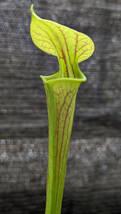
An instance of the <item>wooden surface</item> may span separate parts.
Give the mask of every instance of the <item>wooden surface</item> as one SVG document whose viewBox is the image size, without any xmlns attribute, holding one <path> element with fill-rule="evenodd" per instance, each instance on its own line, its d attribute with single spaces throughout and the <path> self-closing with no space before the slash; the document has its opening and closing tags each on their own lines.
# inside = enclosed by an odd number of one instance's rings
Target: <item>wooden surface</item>
<svg viewBox="0 0 121 214">
<path fill-rule="evenodd" d="M 65 188 L 63 206 L 63 214 L 76 214 L 80 213 L 85 214 L 109 214 L 121 212 L 121 111 L 121 0 L 73 0 L 69 1 L 65 0 L 39 0 L 35 1 L 35 10 L 40 17 L 52 20 L 70 27 L 81 32 L 85 33 L 91 37 L 95 43 L 95 53 L 90 59 L 80 64 L 80 67 L 87 77 L 88 81 L 80 86 L 77 98 L 73 129 L 69 153 L 66 183 Z M 47 169 L 48 145 L 47 139 L 48 133 L 48 121 L 44 88 L 39 76 L 55 73 L 58 69 L 57 58 L 46 54 L 35 47 L 31 40 L 29 31 L 30 19 L 30 7 L 31 1 L 0 0 L 0 4 L 0 213 L 13 214 L 44 213 L 45 197 L 46 173 Z"/>
</svg>

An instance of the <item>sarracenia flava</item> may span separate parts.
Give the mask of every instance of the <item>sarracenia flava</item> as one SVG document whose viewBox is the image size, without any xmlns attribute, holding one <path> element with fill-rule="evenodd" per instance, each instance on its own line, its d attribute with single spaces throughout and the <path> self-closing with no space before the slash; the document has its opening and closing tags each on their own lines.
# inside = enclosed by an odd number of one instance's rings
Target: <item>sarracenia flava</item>
<svg viewBox="0 0 121 214">
<path fill-rule="evenodd" d="M 46 214 L 60 214 L 61 212 L 62 201 L 63 195 L 64 183 L 66 172 L 66 165 L 67 159 L 68 149 L 71 133 L 73 121 L 73 117 L 75 108 L 75 102 L 77 93 L 80 83 L 86 81 L 86 78 L 77 64 L 89 58 L 93 54 L 94 50 L 94 44 L 92 40 L 86 35 L 77 31 L 49 20 L 43 19 L 37 16 L 34 11 L 32 4 L 31 9 L 31 20 L 30 31 L 32 39 L 35 45 L 42 50 L 52 55 L 57 56 L 59 64 L 59 71 L 52 75 L 46 76 L 40 76 L 43 81 L 46 93 L 49 123 L 49 141 L 48 164 L 47 189 L 46 202 Z"/>
</svg>

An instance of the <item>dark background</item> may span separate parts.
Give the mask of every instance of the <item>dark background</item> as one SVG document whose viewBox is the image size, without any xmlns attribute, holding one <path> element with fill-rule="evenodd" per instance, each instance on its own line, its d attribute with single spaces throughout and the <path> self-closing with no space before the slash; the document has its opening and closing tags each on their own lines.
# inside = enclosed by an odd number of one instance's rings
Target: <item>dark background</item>
<svg viewBox="0 0 121 214">
<path fill-rule="evenodd" d="M 34 2 L 36 12 L 40 17 L 58 22 L 88 35 L 92 38 L 95 44 L 95 53 L 91 58 L 80 64 L 80 67 L 89 80 L 81 85 L 77 96 L 76 109 L 68 159 L 67 175 L 65 184 L 62 214 L 116 214 L 121 213 L 121 0 L 39 0 Z M 41 51 L 32 43 L 30 35 L 30 7 L 31 1 L 19 0 L 1 0 L 0 3 L 0 213 L 4 214 L 44 214 L 47 164 L 48 152 L 48 121 L 44 88 L 39 76 L 55 73 L 58 69 L 58 63 L 56 57 L 51 56 Z"/>
</svg>

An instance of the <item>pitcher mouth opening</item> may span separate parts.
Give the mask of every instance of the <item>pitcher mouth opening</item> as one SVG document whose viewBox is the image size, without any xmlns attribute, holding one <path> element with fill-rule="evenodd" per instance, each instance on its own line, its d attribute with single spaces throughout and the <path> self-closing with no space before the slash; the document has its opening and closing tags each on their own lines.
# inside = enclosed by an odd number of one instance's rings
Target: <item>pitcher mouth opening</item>
<svg viewBox="0 0 121 214">
<path fill-rule="evenodd" d="M 87 80 L 86 76 L 82 73 L 81 72 L 81 77 L 80 78 L 76 78 L 68 77 L 70 78 L 64 77 L 59 77 L 59 72 L 56 73 L 51 75 L 46 76 L 42 75 L 40 75 L 40 77 L 44 83 L 51 82 L 63 81 L 67 82 L 66 81 L 78 82 L 82 83 L 80 82 L 86 82 Z"/>
</svg>

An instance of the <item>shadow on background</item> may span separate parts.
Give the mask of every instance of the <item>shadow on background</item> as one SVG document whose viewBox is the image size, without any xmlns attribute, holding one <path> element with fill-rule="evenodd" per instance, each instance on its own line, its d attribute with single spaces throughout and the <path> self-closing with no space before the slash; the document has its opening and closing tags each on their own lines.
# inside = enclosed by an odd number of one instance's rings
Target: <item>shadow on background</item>
<svg viewBox="0 0 121 214">
<path fill-rule="evenodd" d="M 100 214 L 107 214 L 120 213 L 121 211 L 121 204 L 120 200 L 121 194 L 119 190 L 118 189 L 111 192 L 109 189 L 109 191 L 102 189 L 98 190 L 93 188 L 94 189 L 81 189 L 81 191 L 74 191 L 66 192 L 65 190 L 62 209 L 62 214 L 95 214 L 93 213 Z M 25 192 L 5 193 L 1 195 L 0 196 L 0 213 L 9 214 L 40 214 L 44 214 L 45 210 L 45 191 L 40 193 L 41 192 L 35 192 L 27 191 Z"/>
</svg>

